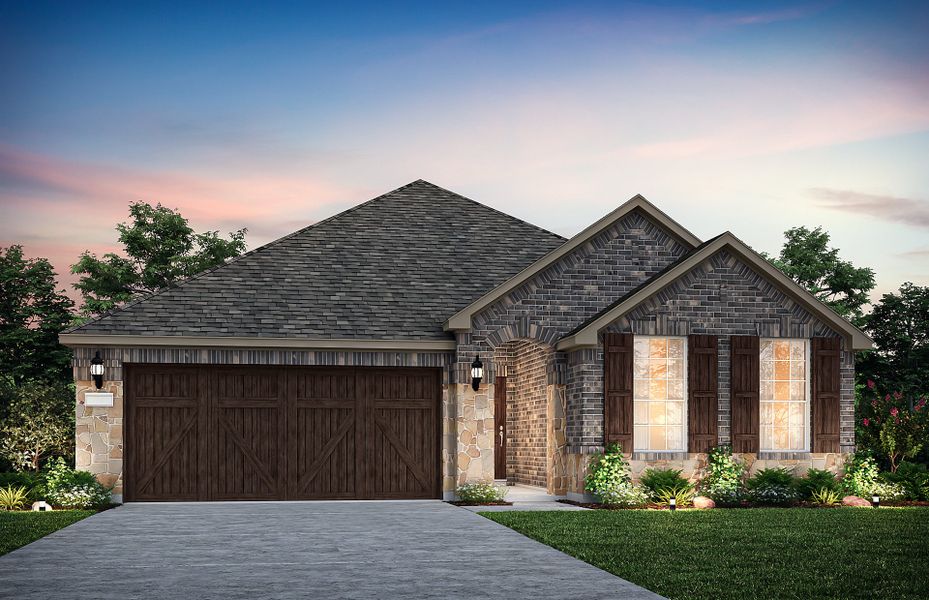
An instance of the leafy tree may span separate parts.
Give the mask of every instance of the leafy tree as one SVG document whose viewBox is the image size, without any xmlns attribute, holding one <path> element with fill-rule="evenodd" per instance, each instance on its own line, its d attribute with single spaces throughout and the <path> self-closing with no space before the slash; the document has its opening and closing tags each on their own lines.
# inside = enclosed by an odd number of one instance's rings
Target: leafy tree
<svg viewBox="0 0 929 600">
<path fill-rule="evenodd" d="M 866 267 L 856 267 L 850 262 L 839 258 L 839 249 L 829 247 L 830 235 L 819 226 L 812 230 L 802 226 L 789 229 L 785 233 L 786 240 L 778 256 L 762 255 L 784 273 L 844 317 L 859 325 L 863 318 L 862 308 L 869 302 L 868 294 L 875 286 L 874 271 Z"/>
<path fill-rule="evenodd" d="M 866 317 L 865 328 L 875 343 L 876 349 L 861 356 L 858 362 L 858 373 L 861 384 L 872 379 L 882 393 L 901 392 L 910 399 L 929 392 L 929 287 L 915 285 L 907 281 L 900 287 L 897 293 L 887 293 L 874 305 L 871 313 Z"/>
<path fill-rule="evenodd" d="M 84 303 L 81 309 L 83 316 L 90 317 L 107 312 L 137 297 L 152 293 L 240 255 L 246 248 L 245 238 L 246 228 L 231 232 L 228 239 L 221 238 L 216 230 L 196 234 L 181 213 L 158 204 L 154 207 L 147 203 L 137 202 L 129 206 L 130 223 L 121 223 L 116 226 L 125 256 L 109 252 L 100 258 L 86 250 L 71 268 L 72 273 L 82 276 L 75 286 L 82 294 Z"/>
<path fill-rule="evenodd" d="M 6 248 L 0 248 L 0 373 L 12 379 L 13 384 L 20 384 L 30 379 L 51 382 L 70 380 L 71 351 L 58 343 L 58 335 L 71 321 L 72 300 L 56 288 L 55 272 L 46 258 L 28 259 L 24 257 L 22 247 L 17 244 Z"/>
<path fill-rule="evenodd" d="M 0 426 L 0 457 L 8 461 L 16 471 L 28 470 L 38 471 L 44 459 L 56 455 L 65 455 L 70 461 L 74 452 L 74 385 L 60 382 L 52 384 L 30 381 L 16 386 L 4 385 L 2 393 L 10 398 L 8 413 Z"/>
</svg>

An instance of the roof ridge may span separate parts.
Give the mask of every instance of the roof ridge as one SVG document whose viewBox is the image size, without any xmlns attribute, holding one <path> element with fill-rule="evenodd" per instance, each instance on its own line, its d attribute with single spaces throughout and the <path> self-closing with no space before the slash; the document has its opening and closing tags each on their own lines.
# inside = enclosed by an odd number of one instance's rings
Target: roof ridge
<svg viewBox="0 0 929 600">
<path fill-rule="evenodd" d="M 438 187 L 422 179 L 418 179 L 385 193 L 350 207 L 336 214 L 310 224 L 297 230 L 266 243 L 229 260 L 209 268 L 150 293 L 141 296 L 78 325 L 65 330 L 61 333 L 74 333 L 86 326 L 100 321 L 112 315 L 123 311 L 144 301 L 180 287 L 248 257 L 276 246 L 287 240 L 325 223 L 332 221 L 337 218 L 353 212 L 362 207 L 421 182 Z"/>
<path fill-rule="evenodd" d="M 567 242 L 567 238 L 540 226 L 505 212 L 461 194 L 435 184 L 423 179 L 419 179 L 410 185 L 421 182 L 442 191 L 453 195 L 477 205 L 509 219 L 529 226 L 535 229 L 563 240 Z"/>
</svg>

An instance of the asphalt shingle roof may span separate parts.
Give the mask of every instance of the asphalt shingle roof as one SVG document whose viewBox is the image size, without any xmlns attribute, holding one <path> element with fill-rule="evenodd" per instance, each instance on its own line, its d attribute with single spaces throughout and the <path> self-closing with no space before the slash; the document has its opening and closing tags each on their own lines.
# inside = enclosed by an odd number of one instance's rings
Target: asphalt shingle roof
<svg viewBox="0 0 929 600">
<path fill-rule="evenodd" d="M 239 258 L 74 329 L 71 333 L 166 336 L 301 337 L 324 339 L 450 339 L 442 324 L 448 317 L 566 241 L 562 237 L 420 179 L 248 253 Z"/>
</svg>

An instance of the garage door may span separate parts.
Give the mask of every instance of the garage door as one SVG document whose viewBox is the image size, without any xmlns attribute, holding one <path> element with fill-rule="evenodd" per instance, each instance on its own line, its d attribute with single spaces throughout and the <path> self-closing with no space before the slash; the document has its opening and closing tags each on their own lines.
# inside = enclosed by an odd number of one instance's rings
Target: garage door
<svg viewBox="0 0 929 600">
<path fill-rule="evenodd" d="M 440 496 L 438 407 L 441 393 L 440 371 L 432 369 L 150 366 L 126 365 L 125 499 L 139 501 L 192 500 L 262 500 L 435 498 Z"/>
</svg>

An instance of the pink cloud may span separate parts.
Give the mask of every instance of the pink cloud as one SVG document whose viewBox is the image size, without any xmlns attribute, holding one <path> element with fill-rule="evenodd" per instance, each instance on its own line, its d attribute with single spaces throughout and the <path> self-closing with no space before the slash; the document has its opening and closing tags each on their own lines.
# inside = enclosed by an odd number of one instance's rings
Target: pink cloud
<svg viewBox="0 0 929 600">
<path fill-rule="evenodd" d="M 839 190 L 823 188 L 815 188 L 809 191 L 815 197 L 829 202 L 820 206 L 840 211 L 869 216 L 892 222 L 911 225 L 916 227 L 929 228 L 929 201 L 909 198 L 903 198 L 886 195 L 869 194 L 845 190 Z"/>
</svg>

